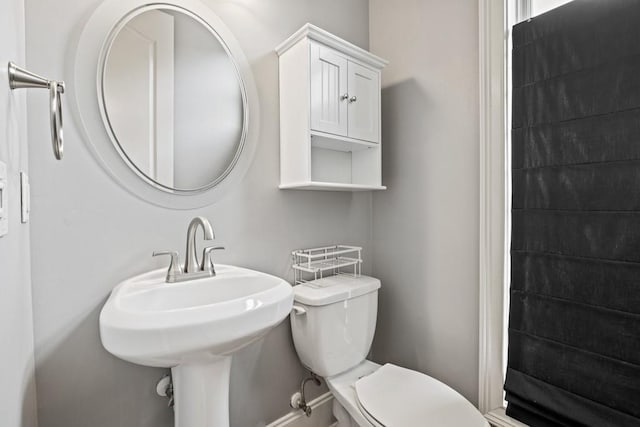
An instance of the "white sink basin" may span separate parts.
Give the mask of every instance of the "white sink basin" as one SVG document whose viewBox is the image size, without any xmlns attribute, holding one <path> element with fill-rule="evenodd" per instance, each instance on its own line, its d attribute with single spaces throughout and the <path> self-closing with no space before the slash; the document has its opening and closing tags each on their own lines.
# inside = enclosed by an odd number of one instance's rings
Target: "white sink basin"
<svg viewBox="0 0 640 427">
<path fill-rule="evenodd" d="M 243 268 L 216 264 L 217 276 L 176 283 L 165 283 L 166 269 L 155 270 L 126 280 L 114 288 L 100 315 L 100 331 L 103 346 L 115 356 L 134 363 L 150 366 L 172 368 L 176 417 L 176 427 L 196 427 L 228 426 L 228 378 L 232 353 L 261 337 L 289 315 L 293 302 L 292 287 L 281 278 Z"/>
<path fill-rule="evenodd" d="M 100 328 L 103 345 L 111 353 L 125 360 L 143 365 L 161 367 L 172 367 L 184 362 L 205 361 L 214 356 L 227 355 L 263 336 L 268 330 L 282 321 L 290 312 L 293 299 L 292 288 L 288 283 L 277 277 L 238 267 L 217 265 L 215 277 L 176 283 L 165 283 L 166 269 L 155 270 L 126 280 L 117 286 L 112 292 L 100 315 Z"/>
</svg>

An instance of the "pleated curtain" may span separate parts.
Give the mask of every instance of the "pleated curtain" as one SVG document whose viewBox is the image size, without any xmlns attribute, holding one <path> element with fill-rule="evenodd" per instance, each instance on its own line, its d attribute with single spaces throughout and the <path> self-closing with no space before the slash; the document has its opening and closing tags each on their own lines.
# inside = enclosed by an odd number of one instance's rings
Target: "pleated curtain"
<svg viewBox="0 0 640 427">
<path fill-rule="evenodd" d="M 532 426 L 640 426 L 640 0 L 578 0 L 513 27 L 512 216 L 511 277 L 506 388 L 507 414 Z"/>
</svg>

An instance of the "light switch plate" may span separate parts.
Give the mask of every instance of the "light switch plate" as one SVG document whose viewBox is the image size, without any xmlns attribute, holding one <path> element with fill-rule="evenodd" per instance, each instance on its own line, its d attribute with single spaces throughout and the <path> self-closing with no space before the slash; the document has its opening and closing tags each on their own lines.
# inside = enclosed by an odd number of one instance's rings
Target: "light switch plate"
<svg viewBox="0 0 640 427">
<path fill-rule="evenodd" d="M 21 194 L 21 223 L 28 223 L 30 214 L 30 189 L 29 176 L 24 172 L 20 172 Z"/>
<path fill-rule="evenodd" d="M 9 213 L 8 198 L 8 183 L 7 168 L 5 163 L 0 162 L 0 238 L 8 233 L 8 217 Z"/>
</svg>

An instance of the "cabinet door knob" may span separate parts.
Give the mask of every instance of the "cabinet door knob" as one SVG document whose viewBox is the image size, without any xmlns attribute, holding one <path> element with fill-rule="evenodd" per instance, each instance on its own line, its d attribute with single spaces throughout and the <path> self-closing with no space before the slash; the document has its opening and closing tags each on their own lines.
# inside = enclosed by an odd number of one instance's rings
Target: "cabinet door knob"
<svg viewBox="0 0 640 427">
<path fill-rule="evenodd" d="M 340 99 L 343 100 L 347 100 L 349 97 L 348 93 L 344 93 L 344 94 L 340 96 Z"/>
<path fill-rule="evenodd" d="M 349 102 L 352 103 L 357 101 L 357 97 L 355 96 L 351 96 L 353 97 L 349 98 Z"/>
</svg>

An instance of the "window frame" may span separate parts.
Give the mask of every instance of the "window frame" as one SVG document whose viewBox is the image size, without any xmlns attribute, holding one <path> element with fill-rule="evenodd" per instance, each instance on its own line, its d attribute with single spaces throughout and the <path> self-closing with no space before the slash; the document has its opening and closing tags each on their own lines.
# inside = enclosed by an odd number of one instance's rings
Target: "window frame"
<svg viewBox="0 0 640 427">
<path fill-rule="evenodd" d="M 480 164 L 479 191 L 480 197 L 479 228 L 479 382 L 478 407 L 492 425 L 499 427 L 526 427 L 526 425 L 506 415 L 503 387 L 506 369 L 510 263 L 509 255 L 511 224 L 511 154 L 510 150 L 511 96 L 511 29 L 514 24 L 531 18 L 533 14 L 533 0 L 478 0 L 479 12 L 479 44 Z"/>
<path fill-rule="evenodd" d="M 511 64 L 510 33 L 512 25 L 530 17 L 532 9 L 532 0 L 479 0 L 479 38 L 480 166 L 479 188 L 480 196 L 479 229 L 479 382 L 478 405 L 480 410 L 491 424 L 500 427 L 522 427 L 526 425 L 506 416 L 503 390 L 507 344 L 508 295 L 510 268 L 508 253 L 511 223 L 510 210 L 511 189 L 510 174 L 510 131 L 508 125 L 511 121 L 510 88 L 511 84 L 510 69 Z"/>
</svg>

